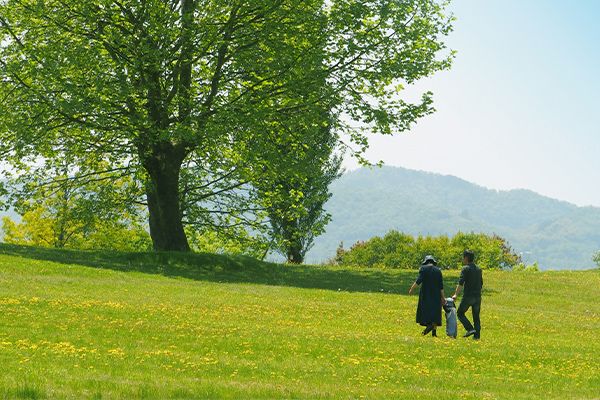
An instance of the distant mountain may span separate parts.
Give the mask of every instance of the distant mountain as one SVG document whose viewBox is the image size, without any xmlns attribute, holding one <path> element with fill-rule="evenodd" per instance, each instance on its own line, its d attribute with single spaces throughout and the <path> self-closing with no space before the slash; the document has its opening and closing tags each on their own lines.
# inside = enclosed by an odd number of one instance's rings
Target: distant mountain
<svg viewBox="0 0 600 400">
<path fill-rule="evenodd" d="M 578 207 L 570 203 L 549 198 L 528 190 L 496 191 L 479 186 L 456 177 L 388 166 L 380 168 L 360 169 L 346 173 L 329 187 L 334 195 L 325 206 L 334 219 L 326 228 L 326 233 L 315 239 L 315 245 L 307 254 L 307 262 L 318 263 L 324 262 L 333 257 L 339 244 L 343 241 L 345 250 L 359 240 L 367 240 L 375 236 L 382 236 L 392 229 L 416 236 L 445 234 L 451 237 L 459 231 L 491 234 L 496 233 L 505 238 L 517 253 L 522 252 L 524 261 L 529 264 L 538 261 L 540 269 L 586 269 L 596 267 L 590 257 L 600 249 L 600 207 Z"/>
<path fill-rule="evenodd" d="M 314 247 L 307 253 L 306 263 L 321 263 L 333 258 L 341 241 L 346 250 L 357 241 L 384 235 L 392 229 L 412 235 L 444 235 L 452 236 L 459 231 L 491 234 L 496 233 L 508 240 L 514 251 L 523 254 L 523 260 L 530 264 L 537 260 L 541 269 L 587 269 L 596 267 L 590 257 L 600 249 L 600 207 L 578 207 L 572 204 L 542 196 L 529 190 L 496 191 L 473 184 L 456 177 L 386 166 L 372 169 L 363 168 L 346 173 L 331 185 L 332 197 L 325 207 L 334 219 L 326 226 L 326 233 L 316 238 Z M 0 216 L 9 215 L 15 221 L 20 221 L 20 216 L 12 211 L 0 212 Z"/>
</svg>

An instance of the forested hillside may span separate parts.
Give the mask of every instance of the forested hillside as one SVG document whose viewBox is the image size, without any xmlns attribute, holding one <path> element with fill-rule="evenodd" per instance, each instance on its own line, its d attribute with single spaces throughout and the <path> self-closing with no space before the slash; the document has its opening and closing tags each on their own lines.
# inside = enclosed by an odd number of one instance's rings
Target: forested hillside
<svg viewBox="0 0 600 400">
<path fill-rule="evenodd" d="M 523 260 L 527 265 L 537 261 L 540 269 L 587 269 L 596 267 L 590 257 L 600 249 L 600 207 L 578 207 L 569 203 L 548 198 L 527 190 L 495 191 L 476 185 L 455 177 L 394 167 L 370 168 L 365 168 L 346 173 L 331 185 L 332 197 L 325 207 L 334 219 L 327 225 L 325 234 L 316 238 L 314 247 L 307 254 L 306 263 L 323 263 L 334 257 L 337 248 L 342 241 L 346 250 L 357 241 L 384 235 L 392 229 L 412 235 L 435 236 L 442 234 L 452 236 L 459 231 L 491 234 L 496 233 L 508 240 L 515 253 L 523 253 Z M 1 212 L 0 215 L 9 215 L 17 221 L 19 216 L 10 212 Z"/>
<path fill-rule="evenodd" d="M 452 176 L 447 176 L 395 167 L 368 168 L 348 172 L 331 186 L 332 196 L 326 207 L 333 217 L 324 234 L 316 239 L 314 248 L 308 253 L 307 262 L 321 263 L 331 258 L 342 240 L 346 249 L 359 240 L 367 240 L 374 236 L 382 236 L 392 229 L 413 235 L 454 235 L 457 231 L 495 233 L 507 239 L 517 253 L 523 253 L 523 261 L 530 264 L 537 261 L 541 269 L 587 269 L 595 266 L 591 259 L 593 253 L 600 249 L 600 207 L 578 207 L 572 204 L 542 196 L 529 190 L 496 191 L 485 188 Z"/>
</svg>

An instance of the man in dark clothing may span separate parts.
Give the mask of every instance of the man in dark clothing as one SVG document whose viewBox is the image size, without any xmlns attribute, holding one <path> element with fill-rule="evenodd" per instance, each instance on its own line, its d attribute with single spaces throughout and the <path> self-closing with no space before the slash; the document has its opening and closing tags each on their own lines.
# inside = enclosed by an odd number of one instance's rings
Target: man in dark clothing
<svg viewBox="0 0 600 400">
<path fill-rule="evenodd" d="M 457 316 L 467 332 L 463 337 L 468 337 L 474 335 L 474 339 L 479 339 L 481 330 L 480 319 L 481 297 L 481 290 L 483 285 L 482 272 L 481 268 L 474 263 L 474 254 L 472 250 L 465 250 L 463 254 L 463 262 L 464 266 L 461 271 L 458 284 L 455 293 L 452 297 L 455 301 L 460 291 L 464 288 L 464 293 L 457 311 Z M 471 308 L 474 326 L 469 321 L 465 314 L 469 308 Z"/>
<path fill-rule="evenodd" d="M 416 322 L 426 327 L 422 334 L 425 335 L 432 331 L 432 336 L 436 336 L 436 328 L 442 324 L 442 304 L 446 304 L 443 288 L 443 280 L 441 270 L 436 267 L 437 263 L 432 255 L 426 256 L 420 269 L 418 277 L 409 290 L 410 296 L 417 285 L 423 284 L 420 291 L 416 318 Z"/>
</svg>

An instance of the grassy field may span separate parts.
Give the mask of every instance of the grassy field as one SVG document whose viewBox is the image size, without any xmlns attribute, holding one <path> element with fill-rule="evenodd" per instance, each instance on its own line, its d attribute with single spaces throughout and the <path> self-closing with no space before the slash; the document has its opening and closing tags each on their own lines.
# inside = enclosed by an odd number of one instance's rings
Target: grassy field
<svg viewBox="0 0 600 400">
<path fill-rule="evenodd" d="M 20 399 L 346 399 L 598 399 L 600 383 L 600 270 L 572 272 L 485 272 L 481 340 L 421 337 L 421 328 L 414 321 L 417 297 L 407 295 L 417 271 L 336 269 L 331 267 L 267 264 L 248 259 L 199 254 L 69 252 L 0 245 L 0 397 Z M 453 294 L 457 279 L 457 271 L 444 272 L 446 294 Z"/>
</svg>

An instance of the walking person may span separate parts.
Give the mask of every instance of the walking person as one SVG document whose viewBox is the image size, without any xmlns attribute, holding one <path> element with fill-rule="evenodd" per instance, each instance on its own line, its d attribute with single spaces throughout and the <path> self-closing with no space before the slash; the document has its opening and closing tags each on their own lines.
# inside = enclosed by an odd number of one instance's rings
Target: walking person
<svg viewBox="0 0 600 400">
<path fill-rule="evenodd" d="M 457 321 L 456 308 L 454 300 L 450 297 L 446 299 L 446 303 L 443 308 L 445 313 L 446 325 L 446 335 L 452 338 L 457 338 Z"/>
<path fill-rule="evenodd" d="M 462 337 L 474 336 L 476 340 L 480 339 L 481 324 L 480 323 L 481 293 L 483 282 L 481 268 L 474 263 L 474 254 L 472 250 L 465 250 L 463 254 L 463 267 L 460 274 L 459 281 L 452 299 L 456 300 L 456 298 L 464 287 L 464 293 L 457 311 L 457 317 L 467 332 Z M 474 327 L 465 314 L 469 308 L 471 308 Z"/>
<path fill-rule="evenodd" d="M 412 295 L 413 291 L 418 285 L 422 285 L 419 296 L 416 318 L 416 322 L 426 328 L 421 334 L 426 335 L 431 331 L 433 337 L 437 337 L 437 327 L 442 325 L 442 305 L 446 303 L 443 288 L 443 280 L 441 270 L 437 267 L 437 263 L 432 255 L 427 255 L 424 260 L 419 272 L 417 279 L 410 288 L 409 295 Z"/>
</svg>

